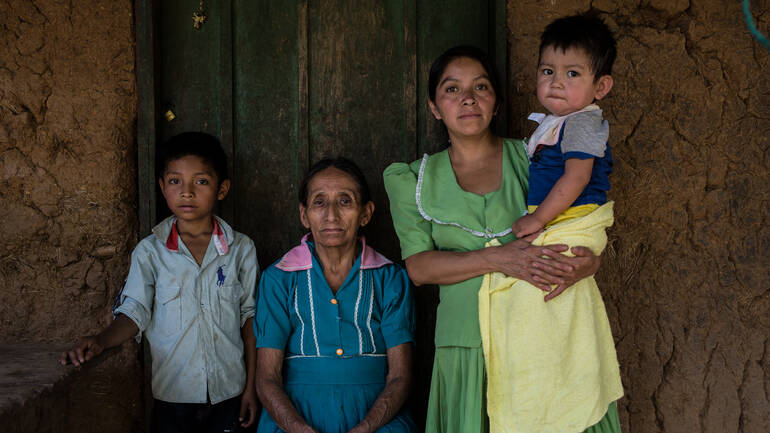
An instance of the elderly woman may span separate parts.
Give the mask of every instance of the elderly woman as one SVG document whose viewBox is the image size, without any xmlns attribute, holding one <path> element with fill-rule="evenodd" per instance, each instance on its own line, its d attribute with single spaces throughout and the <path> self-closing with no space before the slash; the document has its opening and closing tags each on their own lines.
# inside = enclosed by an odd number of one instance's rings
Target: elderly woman
<svg viewBox="0 0 770 433">
<path fill-rule="evenodd" d="M 535 237 L 516 240 L 511 229 L 512 223 L 524 213 L 528 186 L 528 159 L 522 141 L 500 138 L 490 130 L 490 124 L 501 103 L 501 92 L 493 69 L 485 53 L 475 47 L 454 47 L 437 58 L 430 69 L 428 103 L 433 116 L 444 123 L 451 142 L 447 149 L 412 162 L 391 164 L 384 172 L 385 185 L 390 201 L 392 217 L 408 272 L 415 285 L 439 284 L 440 293 L 435 336 L 435 354 L 427 419 L 426 432 L 478 433 L 487 431 L 485 383 L 486 377 L 479 322 L 478 293 L 484 273 L 499 272 L 529 282 L 549 293 L 546 300 L 556 296 L 575 282 L 596 272 L 600 260 L 584 247 L 571 248 L 575 258 L 563 255 L 566 245 L 535 246 L 528 242 Z M 586 430 L 591 432 L 614 431 L 611 427 L 619 421 L 614 403 L 600 422 Z M 489 239 L 497 239 L 503 246 L 484 248 Z"/>
<path fill-rule="evenodd" d="M 414 320 L 410 284 L 406 271 L 372 249 L 357 232 L 371 220 L 374 208 L 366 181 L 360 169 L 345 158 L 327 159 L 318 162 L 310 169 L 301 186 L 299 209 L 301 222 L 311 233 L 262 274 L 258 292 L 255 328 L 258 350 L 257 391 L 264 408 L 257 432 L 415 432 L 414 424 L 403 408 L 409 390 Z"/>
</svg>

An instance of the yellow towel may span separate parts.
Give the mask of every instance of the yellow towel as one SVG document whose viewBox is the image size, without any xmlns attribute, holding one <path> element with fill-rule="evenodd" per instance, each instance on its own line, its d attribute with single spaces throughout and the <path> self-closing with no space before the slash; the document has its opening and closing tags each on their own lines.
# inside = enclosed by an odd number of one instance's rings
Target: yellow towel
<svg viewBox="0 0 770 433">
<path fill-rule="evenodd" d="M 537 432 L 558 433 L 577 433 L 598 422 L 604 415 L 610 403 L 620 398 L 623 392 L 613 338 L 603 302 L 594 278 L 590 277 L 580 281 L 549 302 L 542 301 L 546 293 L 524 281 L 499 273 L 485 274 L 479 293 L 479 313 L 483 347 L 488 378 L 487 403 L 491 433 Z M 552 225 L 532 243 L 538 245 L 561 243 L 586 246 L 596 254 L 603 250 L 607 241 L 605 229 L 613 224 L 613 202 L 608 202 L 587 215 Z M 495 239 L 486 245 L 501 245 Z"/>
</svg>

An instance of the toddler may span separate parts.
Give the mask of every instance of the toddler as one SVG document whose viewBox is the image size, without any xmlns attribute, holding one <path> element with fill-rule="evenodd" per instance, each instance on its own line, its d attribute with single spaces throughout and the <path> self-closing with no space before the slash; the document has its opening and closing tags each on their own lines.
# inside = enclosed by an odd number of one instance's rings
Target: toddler
<svg viewBox="0 0 770 433">
<path fill-rule="evenodd" d="M 491 432 L 608 432 L 619 433 L 619 421 L 615 401 L 624 394 L 614 344 L 604 305 L 593 277 L 582 279 L 555 298 L 558 288 L 543 300 L 541 291 L 528 283 L 499 273 L 485 275 L 479 294 L 479 318 L 488 379 L 487 400 Z M 518 238 L 537 233 L 533 245 L 563 244 L 588 247 L 595 254 L 600 254 L 607 242 L 605 229 L 613 223 L 612 202 L 606 202 L 612 162 L 607 140 L 610 131 L 596 103 L 608 94 L 612 87 L 611 67 L 616 54 L 614 37 L 599 18 L 572 16 L 559 19 L 547 26 L 541 38 L 537 83 L 537 98 L 551 114 L 529 116 L 541 124 L 527 142 L 530 170 L 527 214 L 513 224 L 512 229 Z"/>
</svg>

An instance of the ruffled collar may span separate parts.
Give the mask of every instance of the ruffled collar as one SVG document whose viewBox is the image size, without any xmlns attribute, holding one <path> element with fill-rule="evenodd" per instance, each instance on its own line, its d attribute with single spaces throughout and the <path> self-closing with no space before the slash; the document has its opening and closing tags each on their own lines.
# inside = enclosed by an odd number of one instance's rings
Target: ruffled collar
<svg viewBox="0 0 770 433">
<path fill-rule="evenodd" d="M 493 195 L 502 193 L 511 174 L 507 158 L 510 158 L 508 146 L 504 139 L 503 148 L 502 174 L 503 180 L 499 189 L 483 196 L 463 190 L 458 183 L 447 150 L 431 155 L 425 154 L 422 159 L 418 173 L 415 191 L 415 198 L 419 213 L 425 219 L 437 224 L 457 227 L 475 236 L 487 239 L 499 238 L 509 234 L 513 231 L 510 226 L 502 227 L 496 227 L 484 226 L 482 221 L 469 216 L 465 217 L 459 215 L 457 209 L 461 204 L 446 199 L 446 189 L 453 190 L 451 196 L 461 196 L 473 201 L 490 199 Z"/>
</svg>

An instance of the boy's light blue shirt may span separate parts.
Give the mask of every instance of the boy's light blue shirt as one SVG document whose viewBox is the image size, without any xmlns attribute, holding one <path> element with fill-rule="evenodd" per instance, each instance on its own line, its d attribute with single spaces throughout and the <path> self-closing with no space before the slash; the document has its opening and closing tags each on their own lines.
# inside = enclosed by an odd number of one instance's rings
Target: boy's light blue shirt
<svg viewBox="0 0 770 433">
<path fill-rule="evenodd" d="M 245 387 L 246 375 L 241 327 L 254 313 L 254 293 L 259 270 L 254 244 L 248 237 L 231 229 L 222 219 L 215 217 L 229 247 L 224 254 L 217 249 L 213 234 L 200 268 L 179 236 L 177 253 L 166 246 L 176 218 L 171 216 L 153 228 L 153 234 L 142 240 L 133 251 L 129 273 L 115 314 L 124 314 L 135 322 L 139 329 L 138 340 L 144 332 L 149 342 L 152 358 L 152 391 L 155 398 L 169 402 L 192 403 L 217 403 L 239 395 Z"/>
</svg>

